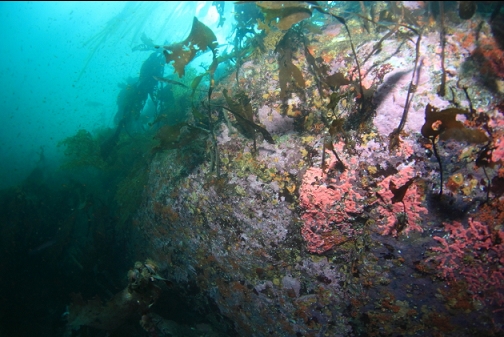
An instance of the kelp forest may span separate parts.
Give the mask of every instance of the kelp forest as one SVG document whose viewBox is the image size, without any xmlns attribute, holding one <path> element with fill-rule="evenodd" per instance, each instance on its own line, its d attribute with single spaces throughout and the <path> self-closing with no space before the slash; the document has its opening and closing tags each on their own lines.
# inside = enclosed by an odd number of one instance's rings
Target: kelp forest
<svg viewBox="0 0 504 337">
<path fill-rule="evenodd" d="M 2 289 L 13 289 L 2 295 L 1 318 L 15 317 L 0 332 L 0 336 L 34 335 L 27 323 L 39 326 L 40 335 L 91 336 L 500 336 L 504 327 L 504 2 L 407 2 L 385 1 L 333 2 L 213 1 L 221 24 L 232 21 L 233 28 L 224 47 L 202 18 L 193 17 L 189 35 L 178 43 L 165 44 L 145 36 L 132 50 L 144 59 L 137 76 L 118 83 L 114 124 L 91 130 L 82 129 L 57 144 L 65 159 L 57 170 L 50 169 L 41 148 L 37 165 L 23 183 L 1 191 Z M 224 6 L 235 6 L 231 15 L 224 14 Z M 34 302 L 28 310 L 23 301 Z"/>
</svg>

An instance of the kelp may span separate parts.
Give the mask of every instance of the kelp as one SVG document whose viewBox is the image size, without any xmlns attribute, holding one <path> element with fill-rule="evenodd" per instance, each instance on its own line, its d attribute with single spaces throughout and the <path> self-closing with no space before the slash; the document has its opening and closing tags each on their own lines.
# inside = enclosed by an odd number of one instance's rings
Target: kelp
<svg viewBox="0 0 504 337">
<path fill-rule="evenodd" d="M 367 17 L 367 11 L 365 5 L 363 1 L 359 1 L 360 8 L 361 10 L 362 16 Z M 369 35 L 370 32 L 369 22 L 368 20 L 364 20 L 362 23 L 363 28 L 364 28 Z"/>
<path fill-rule="evenodd" d="M 266 32 L 265 40 L 265 46 L 274 45 L 279 69 L 279 83 L 281 91 L 280 96 L 284 100 L 286 97 L 288 87 L 290 83 L 295 83 L 296 86 L 303 89 L 305 88 L 305 81 L 301 70 L 293 64 L 293 52 L 292 41 L 294 38 L 293 25 L 298 23 L 312 15 L 312 7 L 317 6 L 316 2 L 290 1 L 284 2 L 262 1 L 256 3 L 263 13 L 265 18 L 263 23 L 259 21 L 259 28 Z M 317 65 L 313 56 L 309 51 L 304 37 L 300 33 L 304 46 L 304 51 L 306 58 L 311 70 L 315 77 L 319 91 L 322 92 L 322 77 L 325 77 L 319 66 Z M 273 29 L 278 28 L 280 31 Z"/>
<path fill-rule="evenodd" d="M 216 70 L 219 63 L 219 59 L 218 58 L 214 58 L 212 63 L 207 71 L 199 75 L 195 76 L 191 83 L 191 88 L 192 90 L 191 97 L 193 97 L 197 89 L 204 77 L 209 76 L 209 92 L 208 96 L 210 97 L 214 87 L 214 76 L 215 70 Z"/>
<path fill-rule="evenodd" d="M 293 55 L 293 48 L 289 46 L 292 35 L 292 26 L 306 18 L 311 17 L 313 9 L 323 14 L 328 15 L 336 19 L 344 26 L 349 37 L 349 40 L 356 65 L 359 80 L 358 87 L 361 99 L 361 104 L 359 111 L 364 111 L 365 105 L 365 92 L 362 83 L 362 78 L 360 66 L 355 49 L 350 31 L 344 18 L 334 14 L 322 7 L 316 2 L 303 2 L 299 1 L 283 2 L 277 2 L 264 1 L 256 3 L 261 9 L 265 16 L 266 25 L 262 25 L 258 28 L 268 30 L 268 24 L 274 26 L 281 30 L 288 30 L 276 45 L 276 51 L 278 55 L 279 77 L 279 83 L 281 91 L 280 95 L 283 100 L 286 97 L 288 84 L 293 81 L 299 88 L 305 88 L 305 81 L 301 71 L 292 63 Z M 309 64 L 315 74 L 315 77 L 319 76 L 317 67 L 314 61 L 313 55 L 307 50 L 305 42 L 305 54 Z M 328 78 L 329 81 L 337 80 L 337 78 Z M 321 90 L 318 79 L 319 90 Z"/>
<path fill-rule="evenodd" d="M 224 89 L 223 94 L 226 100 L 226 102 L 233 114 L 239 115 L 241 118 L 237 119 L 238 123 L 242 129 L 245 136 L 249 137 L 253 137 L 254 132 L 254 128 L 248 124 L 243 120 L 247 120 L 253 123 L 253 114 L 252 107 L 250 103 L 250 100 L 246 94 L 242 91 L 239 92 L 234 96 L 235 100 L 232 100 L 229 96 L 226 89 Z"/>
<path fill-rule="evenodd" d="M 334 114 L 334 111 L 337 105 L 341 99 L 342 96 L 335 92 L 333 92 L 330 96 L 330 101 L 328 105 L 327 104 L 327 108 L 332 110 Z"/>
<path fill-rule="evenodd" d="M 116 192 L 114 198 L 120 208 L 117 221 L 122 225 L 126 225 L 141 204 L 142 200 L 142 192 L 148 181 L 148 174 L 147 163 L 141 160 L 138 160 L 131 163 L 131 167 L 128 167 L 128 172 L 124 172 L 124 177 L 117 183 Z"/>
<path fill-rule="evenodd" d="M 374 45 L 372 50 L 368 55 L 363 61 L 363 63 L 366 63 L 368 59 L 374 55 L 375 53 L 379 53 L 381 51 L 383 42 L 390 37 L 396 33 L 401 26 L 400 24 L 395 24 L 386 34 L 382 36 L 378 42 Z M 388 29 L 387 27 L 383 25 L 378 25 L 381 27 L 385 27 Z M 365 18 L 365 20 L 369 20 L 370 19 Z M 370 20 L 370 21 L 375 22 L 371 20 Z"/>
<path fill-rule="evenodd" d="M 223 108 L 227 110 L 233 114 L 236 118 L 238 123 L 244 132 L 244 135 L 248 137 L 253 136 L 255 141 L 254 132 L 260 132 L 268 143 L 273 144 L 275 143 L 271 135 L 267 130 L 253 122 L 253 117 L 252 106 L 251 106 L 249 97 L 243 92 L 241 92 L 235 95 L 235 100 L 232 100 L 227 93 L 227 89 L 223 89 L 223 94 L 229 107 L 221 106 Z"/>
<path fill-rule="evenodd" d="M 339 72 L 329 75 L 327 75 L 328 67 L 325 65 L 321 65 L 317 64 L 317 61 L 310 51 L 308 47 L 308 42 L 304 34 L 301 34 L 301 38 L 303 42 L 304 48 L 304 52 L 309 68 L 314 76 L 320 96 L 324 96 L 322 89 L 328 87 L 335 91 L 338 88 L 342 85 L 346 85 L 352 82 L 345 78 L 343 74 Z M 307 25 L 303 25 L 303 29 L 304 27 Z"/>
<path fill-rule="evenodd" d="M 293 79 L 296 84 L 297 86 L 304 89 L 305 87 L 305 81 L 302 74 L 301 70 L 294 65 L 292 61 L 293 59 L 293 49 L 290 42 L 292 37 L 292 31 L 289 31 L 280 41 L 276 47 L 276 51 L 278 54 L 277 58 L 279 70 L 279 83 L 281 91 L 280 96 L 282 99 L 286 99 L 288 83 L 289 85 Z"/>
<path fill-rule="evenodd" d="M 412 101 L 412 97 L 416 89 L 415 78 L 418 83 L 418 68 L 420 57 L 420 43 L 422 35 L 422 29 L 417 27 L 421 27 L 422 25 L 418 23 L 418 18 L 408 9 L 403 6 L 399 6 L 395 3 L 390 3 L 391 10 L 394 14 L 390 12 L 381 12 L 380 14 L 379 23 L 362 15 L 357 15 L 364 20 L 373 23 L 379 27 L 384 27 L 390 30 L 373 46 L 372 50 L 363 61 L 364 64 L 374 54 L 381 51 L 382 45 L 384 41 L 393 35 L 401 32 L 398 28 L 405 28 L 418 37 L 415 43 L 415 60 L 411 80 L 409 85 L 403 112 L 399 125 L 389 134 L 389 150 L 391 151 L 397 148 L 401 142 L 399 137 L 403 130 L 406 123 L 409 109 Z M 397 19 L 395 24 L 389 29 L 387 24 L 381 21 L 393 22 L 395 16 Z M 413 41 L 408 36 L 407 40 Z M 403 21 L 407 22 L 406 25 Z"/>
<path fill-rule="evenodd" d="M 191 31 L 189 36 L 182 42 L 167 46 L 163 46 L 164 50 L 163 52 L 167 64 L 173 61 L 173 65 L 180 78 L 185 74 L 185 66 L 192 61 L 199 51 L 205 51 L 208 47 L 213 53 L 215 58 L 217 43 L 217 39 L 212 30 L 202 23 L 195 17 L 194 17 Z"/>
<path fill-rule="evenodd" d="M 236 80 L 238 84 L 238 77 L 239 71 L 243 63 L 243 57 L 247 54 L 256 57 L 263 54 L 266 50 L 264 43 L 265 32 L 257 34 L 255 29 L 255 25 L 259 26 L 264 25 L 261 20 L 264 18 L 258 6 L 252 2 L 235 2 L 235 27 L 233 32 L 234 36 L 233 43 L 234 48 L 233 53 L 235 53 Z M 242 52 L 246 50 L 245 54 Z"/>
<path fill-rule="evenodd" d="M 397 220 L 394 226 L 398 233 L 402 232 L 405 228 L 407 223 L 407 219 L 408 215 L 405 202 L 404 203 L 404 198 L 408 189 L 418 178 L 416 177 L 411 177 L 403 186 L 397 187 L 395 183 L 390 179 L 389 186 L 389 190 L 392 192 L 393 196 L 390 201 L 394 204 L 400 202 L 401 202 L 403 206 L 403 213 L 397 214 Z"/>
<path fill-rule="evenodd" d="M 159 140 L 159 145 L 153 148 L 152 151 L 155 152 L 163 150 L 179 149 L 184 147 L 188 145 L 197 139 L 198 139 L 201 134 L 204 133 L 202 128 L 198 128 L 191 125 L 185 122 L 172 125 L 165 125 L 160 128 L 154 138 L 155 139 Z"/>
<path fill-rule="evenodd" d="M 361 96 L 361 105 L 359 109 L 360 112 L 363 112 L 365 108 L 365 94 L 364 89 L 362 83 L 362 77 L 360 65 L 357 56 L 350 31 L 347 24 L 346 25 L 346 20 L 342 17 L 334 14 L 326 10 L 319 6 L 313 7 L 320 12 L 324 14 L 328 15 L 334 18 L 340 22 L 344 26 L 348 36 L 353 56 L 356 63 L 357 72 L 358 74 L 359 83 L 358 89 L 359 87 L 359 92 Z"/>
<path fill-rule="evenodd" d="M 344 122 L 343 118 L 337 118 L 332 121 L 328 131 L 331 136 L 333 138 L 339 135 L 343 134 L 344 130 L 343 129 Z"/>
<path fill-rule="evenodd" d="M 65 146 L 64 154 L 67 158 L 62 168 L 79 168 L 89 166 L 100 168 L 106 168 L 106 163 L 101 155 L 100 142 L 91 135 L 91 133 L 81 128 L 74 136 L 68 137 L 58 143 L 58 146 Z"/>
<path fill-rule="evenodd" d="M 311 53 L 308 47 L 308 42 L 304 34 L 301 37 L 303 42 L 304 48 L 304 52 L 309 68 L 313 75 L 316 82 L 317 88 L 321 97 L 323 96 L 323 92 L 322 87 L 325 83 L 322 80 L 325 74 L 321 66 L 318 65 L 315 58 Z"/>
<path fill-rule="evenodd" d="M 417 178 L 418 177 L 411 177 L 403 186 L 397 187 L 396 184 L 391 180 L 390 179 L 389 186 L 389 190 L 393 193 L 393 197 L 391 198 L 391 202 L 393 203 L 402 202 L 405 208 L 404 199 L 405 195 L 409 187 L 414 183 Z M 406 214 L 406 209 L 404 211 Z"/>
<path fill-rule="evenodd" d="M 212 63 L 207 71 L 203 74 L 197 77 L 196 83 L 193 79 L 192 88 L 193 90 L 192 95 L 193 95 L 202 78 L 208 74 L 210 78 L 209 85 L 207 95 L 208 104 L 207 105 L 207 118 L 208 122 L 210 139 L 212 144 L 211 151 L 211 156 L 212 160 L 211 165 L 211 169 L 212 173 L 215 170 L 218 178 L 220 175 L 220 159 L 219 150 L 218 146 L 217 139 L 214 128 L 214 123 L 212 117 L 212 107 L 211 103 L 213 90 L 215 85 L 214 74 L 216 70 L 220 60 L 216 57 L 216 53 L 214 51 Z"/>
<path fill-rule="evenodd" d="M 346 167 L 338 155 L 334 148 L 332 141 L 333 140 L 328 137 L 324 140 L 322 158 L 322 169 L 324 173 L 325 171 L 325 150 L 329 150 L 334 154 L 337 161 L 336 163 L 336 167 L 335 167 L 338 171 L 342 172 L 346 170 Z"/>
<path fill-rule="evenodd" d="M 338 88 L 343 85 L 347 85 L 351 83 L 351 81 L 346 78 L 345 78 L 343 74 L 339 72 L 333 74 L 326 77 L 324 81 L 332 90 L 336 90 Z"/>
<path fill-rule="evenodd" d="M 380 52 L 384 41 L 395 34 L 401 33 L 400 28 L 405 28 L 417 36 L 415 47 L 415 61 L 412 73 L 412 77 L 409 85 L 404 109 L 402 117 L 398 127 L 391 132 L 389 136 L 389 150 L 391 151 L 399 146 L 400 142 L 400 135 L 406 123 L 409 109 L 416 86 L 414 83 L 415 77 L 418 83 L 418 66 L 420 55 L 420 43 L 422 32 L 422 28 L 416 28 L 424 25 L 419 23 L 420 16 L 404 6 L 399 6 L 394 2 L 390 2 L 390 11 L 381 11 L 378 22 L 363 15 L 357 15 L 367 22 L 371 22 L 378 27 L 383 27 L 389 30 L 373 47 L 372 51 L 368 55 L 363 61 L 364 64 L 373 54 Z M 389 22 L 393 24 L 392 28 L 388 28 Z M 412 41 L 409 37 L 408 40 Z"/>
<path fill-rule="evenodd" d="M 395 20 L 402 24 L 418 27 L 422 27 L 418 20 L 420 17 L 416 11 L 408 8 L 402 4 L 395 2 L 390 2 L 390 8 L 393 14 L 397 19 Z"/>
<path fill-rule="evenodd" d="M 113 152 L 118 144 L 120 135 L 125 123 L 121 121 L 112 135 L 101 143 L 100 146 L 100 155 L 103 160 L 108 160 L 110 156 Z"/>
<path fill-rule="evenodd" d="M 445 36 L 444 15 L 444 5 L 442 1 L 439 1 L 438 4 L 440 12 L 439 19 L 439 29 L 441 49 L 441 82 L 437 93 L 440 97 L 444 97 L 446 93 L 446 81 L 445 58 L 445 50 L 446 40 Z"/>
<path fill-rule="evenodd" d="M 191 96 L 194 96 L 195 93 L 197 88 L 201 82 L 203 78 L 207 75 L 209 74 L 205 72 L 205 73 L 199 75 L 195 77 L 194 78 L 191 83 L 191 87 L 192 91 Z"/>
<path fill-rule="evenodd" d="M 440 111 L 439 111 L 428 103 L 425 110 L 425 122 L 421 129 L 421 133 L 423 137 L 427 138 L 431 141 L 434 154 L 438 162 L 440 170 L 440 189 L 439 196 L 443 195 L 443 169 L 442 162 L 436 147 L 436 139 L 447 140 L 451 139 L 457 141 L 465 141 L 469 143 L 479 144 L 487 142 L 489 139 L 485 132 L 479 129 L 472 129 L 466 128 L 462 122 L 456 120 L 457 115 L 469 116 L 470 112 L 456 108 L 450 108 Z"/>
<path fill-rule="evenodd" d="M 83 76 L 95 55 L 99 52 L 104 45 L 110 45 L 113 41 L 121 39 L 125 41 L 130 40 L 135 41 L 152 18 L 150 14 L 159 11 L 161 3 L 155 2 L 133 2 L 126 2 L 121 12 L 118 13 L 106 23 L 102 29 L 83 43 L 82 48 L 87 50 L 88 54 L 84 61 L 84 64 L 77 78 L 77 82 Z M 142 50 L 153 50 L 148 48 L 148 44 L 143 33 L 141 39 L 146 45 Z M 163 29 L 169 27 L 170 21 L 166 20 L 158 29 Z"/>
<path fill-rule="evenodd" d="M 420 43 L 422 34 L 419 31 L 415 47 L 415 60 L 410 83 L 408 89 L 404 108 L 400 123 L 397 128 L 392 131 L 389 136 L 389 150 L 391 151 L 399 146 L 400 141 L 399 137 L 404 128 L 406 124 L 409 108 L 411 104 L 412 100 L 412 96 L 416 90 L 416 86 L 414 83 L 414 79 L 417 78 L 418 83 L 418 77 L 417 70 L 419 61 L 420 53 Z M 416 31 L 412 28 L 409 28 L 414 31 Z"/>
<path fill-rule="evenodd" d="M 469 143 L 480 144 L 488 141 L 488 137 L 485 132 L 479 129 L 472 129 L 466 128 L 464 124 L 460 121 L 456 120 L 457 115 L 462 115 L 467 116 L 470 114 L 468 111 L 456 108 L 450 108 L 439 111 L 428 103 L 425 110 L 425 122 L 421 130 L 421 134 L 428 139 L 434 139 L 437 137 L 442 140 L 446 140 L 450 139 L 458 141 L 465 141 Z"/>
<path fill-rule="evenodd" d="M 156 47 L 152 39 L 148 37 L 145 33 L 142 33 L 141 39 L 142 43 L 132 48 L 132 51 L 151 51 L 156 49 Z"/>
<path fill-rule="evenodd" d="M 262 134 L 263 138 L 269 143 L 271 144 L 275 144 L 275 141 L 271 135 L 266 129 L 259 125 L 244 118 L 230 109 L 224 106 L 221 108 L 223 108 L 230 112 L 236 117 L 241 120 L 246 124 L 253 128 L 256 131 Z"/>
<path fill-rule="evenodd" d="M 213 60 L 207 71 L 195 77 L 191 83 L 191 87 L 192 91 L 191 96 L 192 97 L 196 91 L 202 80 L 205 76 L 209 76 L 210 80 L 210 87 L 213 92 L 214 82 L 214 75 L 217 68 L 220 63 L 226 62 L 233 59 L 239 59 L 248 52 L 247 48 L 242 50 L 234 50 L 233 52 L 224 54 L 219 56 L 214 56 Z M 238 67 L 236 72 L 238 75 Z"/>
<path fill-rule="evenodd" d="M 312 13 L 310 2 L 298 1 L 258 1 L 256 3 L 263 13 L 265 18 L 265 23 L 271 26 L 274 26 L 281 30 L 288 30 L 295 24 L 303 20 L 311 17 Z"/>
<path fill-rule="evenodd" d="M 334 148 L 333 141 L 337 135 L 343 135 L 344 131 L 343 129 L 344 121 L 342 118 L 337 118 L 332 121 L 328 131 L 328 135 L 324 137 L 323 145 L 322 158 L 322 169 L 325 173 L 325 154 L 326 150 L 330 150 L 334 154 L 337 161 L 336 164 L 336 168 L 341 172 L 345 171 L 346 167 L 343 162 L 338 155 Z"/>
<path fill-rule="evenodd" d="M 154 79 L 160 82 L 177 85 L 186 88 L 188 88 L 188 86 L 183 83 L 171 79 L 166 77 L 160 77 L 154 76 Z"/>
</svg>

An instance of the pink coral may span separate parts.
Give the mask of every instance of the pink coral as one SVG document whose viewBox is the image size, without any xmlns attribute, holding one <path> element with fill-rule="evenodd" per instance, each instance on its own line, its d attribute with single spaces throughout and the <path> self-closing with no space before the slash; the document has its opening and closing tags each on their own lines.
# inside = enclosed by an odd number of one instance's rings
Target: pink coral
<svg viewBox="0 0 504 337">
<path fill-rule="evenodd" d="M 301 217 L 304 223 L 301 232 L 304 238 L 307 242 L 307 248 L 309 252 L 321 254 L 348 240 L 354 233 L 350 223 L 353 218 L 352 214 L 363 213 L 363 207 L 362 202 L 365 198 L 354 190 L 354 182 L 356 178 L 355 170 L 350 169 L 343 172 L 336 178 L 330 178 L 323 172 L 321 168 L 312 167 L 304 174 L 300 191 L 300 203 L 305 211 Z M 331 158 L 329 162 L 329 167 L 332 167 L 336 162 L 334 155 L 330 154 Z"/>
<path fill-rule="evenodd" d="M 435 261 L 442 275 L 450 284 L 462 278 L 467 282 L 468 288 L 472 293 L 475 299 L 482 297 L 489 302 L 493 302 L 501 306 L 504 305 L 504 267 L 504 231 L 500 230 L 493 234 L 486 225 L 469 218 L 467 228 L 459 222 L 444 223 L 445 230 L 449 233 L 449 237 L 434 237 L 442 246 L 430 248 L 438 254 L 427 259 L 426 262 Z"/>
<path fill-rule="evenodd" d="M 492 152 L 492 162 L 497 163 L 495 162 L 503 161 L 504 159 L 504 136 L 503 136 L 494 141 L 494 144 L 495 148 Z"/>
<path fill-rule="evenodd" d="M 494 129 L 494 135 L 492 157 L 492 162 L 496 163 L 500 162 L 504 162 L 504 119 L 501 115 L 497 115 L 495 119 L 494 119 L 489 122 L 489 126 Z"/>
<path fill-rule="evenodd" d="M 418 225 L 421 219 L 420 213 L 427 214 L 428 210 L 422 206 L 422 197 L 421 192 L 416 183 L 411 184 L 405 193 L 402 202 L 393 203 L 394 194 L 389 187 L 391 182 L 399 188 L 407 183 L 411 178 L 415 177 L 415 172 L 413 166 L 407 166 L 394 175 L 386 178 L 378 185 L 381 189 L 378 193 L 380 197 L 378 211 L 381 216 L 379 227 L 382 235 L 391 235 L 396 236 L 399 234 L 398 227 L 404 227 L 402 233 L 407 234 L 411 231 L 423 232 L 423 228 Z M 399 215 L 405 215 L 401 219 Z"/>
</svg>

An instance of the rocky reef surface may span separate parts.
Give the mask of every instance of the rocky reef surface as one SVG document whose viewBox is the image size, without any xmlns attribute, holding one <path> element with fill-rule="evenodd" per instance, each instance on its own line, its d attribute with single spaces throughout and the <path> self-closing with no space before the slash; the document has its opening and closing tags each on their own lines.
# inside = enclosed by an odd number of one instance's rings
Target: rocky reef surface
<svg viewBox="0 0 504 337">
<path fill-rule="evenodd" d="M 416 25 L 374 26 L 367 32 L 359 17 L 347 20 L 351 41 L 342 22 L 323 15 L 321 27 L 306 26 L 288 31 L 280 39 L 270 32 L 262 43 L 277 45 L 275 49 L 247 59 L 231 73 L 215 82 L 207 107 L 214 119 L 215 143 L 209 137 L 181 148 L 157 152 L 149 166 L 142 206 L 134 218 L 135 229 L 131 247 L 140 257 L 155 260 L 159 276 L 213 324 L 213 333 L 245 336 L 449 336 L 498 335 L 503 330 L 504 280 L 504 168 L 504 87 L 502 65 L 504 52 L 498 48 L 488 20 L 478 14 L 470 20 L 447 16 L 445 36 L 439 34 L 438 24 L 420 6 L 408 12 L 418 15 Z M 246 97 L 253 113 L 253 122 L 267 131 L 245 130 L 241 118 L 221 108 L 229 97 Z M 170 335 L 154 324 L 150 328 L 159 336 Z"/>
</svg>

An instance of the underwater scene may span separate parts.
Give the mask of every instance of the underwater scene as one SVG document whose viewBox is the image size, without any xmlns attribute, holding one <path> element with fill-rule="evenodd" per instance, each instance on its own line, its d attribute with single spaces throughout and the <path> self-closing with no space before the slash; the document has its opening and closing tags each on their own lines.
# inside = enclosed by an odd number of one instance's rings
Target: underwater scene
<svg viewBox="0 0 504 337">
<path fill-rule="evenodd" d="M 500 1 L 366 1 L 344 2 L 203 1 L 199 2 L 1 2 L 0 107 L 0 336 L 122 337 L 341 336 L 367 337 L 432 336 L 504 336 L 504 2 Z"/>
</svg>

